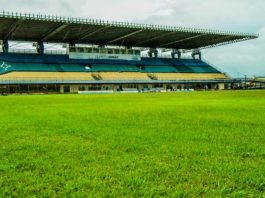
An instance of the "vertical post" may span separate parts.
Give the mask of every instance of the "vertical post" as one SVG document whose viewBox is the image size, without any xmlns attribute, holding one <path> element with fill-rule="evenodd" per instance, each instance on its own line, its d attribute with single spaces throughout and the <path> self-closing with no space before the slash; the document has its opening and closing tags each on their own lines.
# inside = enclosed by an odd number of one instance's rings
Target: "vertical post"
<svg viewBox="0 0 265 198">
<path fill-rule="evenodd" d="M 36 46 L 37 50 L 37 53 L 40 54 L 44 54 L 44 43 L 42 41 L 38 41 L 37 44 L 37 48 Z"/>
<path fill-rule="evenodd" d="M 148 55 L 151 59 L 153 56 L 154 53 L 154 57 L 157 58 L 158 56 L 158 50 L 155 48 L 150 48 L 148 52 Z"/>
<path fill-rule="evenodd" d="M 175 59 L 175 56 L 177 53 L 178 59 L 181 59 L 181 51 L 177 49 L 173 49 L 171 53 L 172 60 L 173 59 Z"/>
<path fill-rule="evenodd" d="M 195 60 L 196 59 L 196 55 L 198 55 L 200 61 L 202 59 L 202 55 L 200 50 L 194 50 L 191 55 L 193 56 L 191 57 Z"/>
<path fill-rule="evenodd" d="M 245 76 L 245 80 L 244 78 L 245 82 L 244 81 L 245 86 L 244 84 L 245 89 L 247 89 L 247 75 L 243 75 Z"/>
<path fill-rule="evenodd" d="M 157 58 L 158 56 L 158 50 L 156 49 L 154 49 L 154 57 Z"/>
<path fill-rule="evenodd" d="M 175 54 L 172 50 L 171 55 L 172 59 L 175 59 Z"/>
<path fill-rule="evenodd" d="M 152 54 L 153 54 L 151 49 L 149 49 L 148 54 L 149 58 L 152 58 Z"/>
<path fill-rule="evenodd" d="M 5 39 L 4 41 L 3 39 L 3 43 L 2 47 L 3 53 L 8 53 L 9 49 L 9 43 L 7 39 Z"/>
<path fill-rule="evenodd" d="M 177 50 L 178 59 L 181 59 L 181 51 L 179 50 Z"/>
</svg>

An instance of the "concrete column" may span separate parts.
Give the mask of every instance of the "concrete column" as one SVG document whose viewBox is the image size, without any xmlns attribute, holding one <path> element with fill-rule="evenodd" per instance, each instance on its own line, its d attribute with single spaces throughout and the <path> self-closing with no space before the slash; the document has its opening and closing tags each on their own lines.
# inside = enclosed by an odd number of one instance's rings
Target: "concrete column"
<svg viewBox="0 0 265 198">
<path fill-rule="evenodd" d="M 223 84 L 218 84 L 219 91 L 220 90 L 224 90 L 225 89 L 225 85 Z"/>
<path fill-rule="evenodd" d="M 143 85 L 141 84 L 138 85 L 138 90 L 141 90 L 139 91 L 143 90 Z"/>
<path fill-rule="evenodd" d="M 37 42 L 36 50 L 37 48 L 37 53 L 40 54 L 44 54 L 44 43 L 40 41 Z"/>
<path fill-rule="evenodd" d="M 181 90 L 182 92 L 185 88 L 185 85 L 183 84 L 181 84 Z"/>
<path fill-rule="evenodd" d="M 60 93 L 64 93 L 64 85 L 60 85 Z"/>
<path fill-rule="evenodd" d="M 113 91 L 116 92 L 117 92 L 118 88 L 119 90 L 119 85 L 113 85 Z"/>
<path fill-rule="evenodd" d="M 8 53 L 9 51 L 9 44 L 8 40 L 3 40 L 2 49 L 3 53 Z"/>
<path fill-rule="evenodd" d="M 70 93 L 78 93 L 79 89 L 79 86 L 77 85 L 71 85 L 70 88 Z"/>
</svg>

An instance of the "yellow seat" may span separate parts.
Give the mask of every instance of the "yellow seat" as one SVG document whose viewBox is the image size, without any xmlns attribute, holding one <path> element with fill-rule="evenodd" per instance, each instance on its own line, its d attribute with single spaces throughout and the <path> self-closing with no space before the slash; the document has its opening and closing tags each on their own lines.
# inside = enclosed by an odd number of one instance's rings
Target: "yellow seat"
<svg viewBox="0 0 265 198">
<path fill-rule="evenodd" d="M 0 75 L 0 79 L 3 80 L 59 80 L 57 81 L 64 80 L 94 80 L 90 73 L 78 72 L 13 72 L 2 75 Z"/>
<path fill-rule="evenodd" d="M 153 74 L 157 79 L 158 80 L 225 80 L 229 79 L 225 74 L 219 73 L 153 73 Z"/>
<path fill-rule="evenodd" d="M 12 72 L 6 74 L 0 75 L 0 80 L 48 80 L 62 81 L 65 80 L 79 80 L 88 81 L 99 80 L 97 81 L 104 80 L 111 80 L 116 81 L 114 80 L 121 81 L 132 80 L 136 81 L 139 80 L 170 80 L 225 80 L 229 79 L 225 74 L 219 73 L 209 73 L 205 74 L 199 73 L 200 74 L 192 73 L 151 73 L 129 72 L 103 72 L 99 73 L 93 72 L 95 73 L 73 72 Z"/>
<path fill-rule="evenodd" d="M 136 72 L 101 72 L 100 75 L 102 78 L 102 80 L 121 80 L 119 81 L 126 80 L 150 80 L 150 78 L 146 75 L 148 74 Z"/>
</svg>

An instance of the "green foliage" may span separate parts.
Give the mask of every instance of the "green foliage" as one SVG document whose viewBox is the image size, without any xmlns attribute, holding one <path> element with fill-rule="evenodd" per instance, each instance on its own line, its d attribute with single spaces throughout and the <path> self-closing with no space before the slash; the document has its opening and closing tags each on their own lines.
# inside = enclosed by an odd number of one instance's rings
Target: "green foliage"
<svg viewBox="0 0 265 198">
<path fill-rule="evenodd" d="M 100 197 L 265 197 L 265 91 L 239 91 L 237 92 L 208 92 L 152 94 L 98 95 L 58 95 L 36 96 L 12 96 L 0 98 L 0 197 L 81 197 L 85 196 Z"/>
</svg>

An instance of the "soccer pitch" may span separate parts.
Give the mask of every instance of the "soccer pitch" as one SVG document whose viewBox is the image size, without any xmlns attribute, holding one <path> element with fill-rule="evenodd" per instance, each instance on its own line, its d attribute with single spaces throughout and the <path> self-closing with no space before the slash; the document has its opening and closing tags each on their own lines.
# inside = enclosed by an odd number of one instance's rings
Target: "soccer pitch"
<svg viewBox="0 0 265 198">
<path fill-rule="evenodd" d="M 101 197 L 232 197 L 265 197 L 265 91 L 225 91 L 218 92 L 171 93 L 155 94 L 74 95 L 13 96 L 0 97 L 0 196 L 26 197 L 30 196 L 43 197 L 80 197 L 84 196 Z"/>
</svg>

